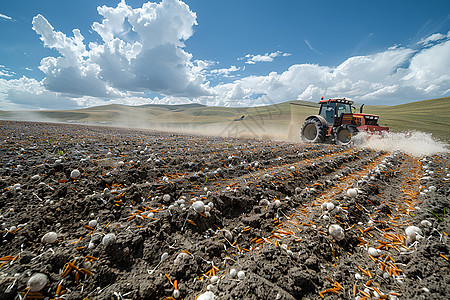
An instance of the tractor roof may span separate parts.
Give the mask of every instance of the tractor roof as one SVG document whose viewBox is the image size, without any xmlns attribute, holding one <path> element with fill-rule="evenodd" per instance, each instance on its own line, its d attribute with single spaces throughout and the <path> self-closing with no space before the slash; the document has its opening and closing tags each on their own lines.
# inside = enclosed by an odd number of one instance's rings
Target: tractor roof
<svg viewBox="0 0 450 300">
<path fill-rule="evenodd" d="M 347 104 L 351 105 L 355 102 L 348 100 L 347 101 L 344 97 L 343 99 L 334 99 L 322 100 L 318 103 L 320 104 L 330 102 L 334 102 Z"/>
</svg>

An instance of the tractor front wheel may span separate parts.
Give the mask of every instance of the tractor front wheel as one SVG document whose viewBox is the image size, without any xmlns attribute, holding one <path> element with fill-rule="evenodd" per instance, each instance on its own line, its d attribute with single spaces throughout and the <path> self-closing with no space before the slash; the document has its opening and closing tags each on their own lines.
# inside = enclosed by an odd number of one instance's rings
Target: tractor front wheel
<svg viewBox="0 0 450 300">
<path fill-rule="evenodd" d="M 324 126 L 323 125 L 320 121 L 320 120 L 316 118 L 314 118 L 306 120 L 301 130 L 301 135 L 302 141 L 310 143 L 323 143 L 325 140 L 325 135 L 326 135 Z"/>
<path fill-rule="evenodd" d="M 346 146 L 344 145 L 349 145 L 351 144 L 354 137 L 358 132 L 358 129 L 353 125 L 350 125 L 346 126 L 340 126 L 336 132 L 335 138 L 337 145 Z"/>
</svg>

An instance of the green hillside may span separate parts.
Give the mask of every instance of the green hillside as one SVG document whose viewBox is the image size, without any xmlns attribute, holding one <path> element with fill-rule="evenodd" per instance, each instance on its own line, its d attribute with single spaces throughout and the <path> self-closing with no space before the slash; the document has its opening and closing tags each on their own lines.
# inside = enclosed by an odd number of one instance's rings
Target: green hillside
<svg viewBox="0 0 450 300">
<path fill-rule="evenodd" d="M 416 102 L 394 106 L 387 106 L 372 108 L 374 107 L 369 106 L 364 110 L 365 112 L 380 115 L 380 125 L 388 125 L 392 131 L 400 131 L 417 130 L 431 133 L 439 139 L 449 141 L 450 139 L 450 97 L 446 97 L 444 98 L 440 98 Z"/>
<path fill-rule="evenodd" d="M 0 111 L 0 119 L 63 122 L 145 128 L 217 135 L 253 136 L 262 138 L 297 139 L 299 132 L 304 120 L 308 115 L 317 114 L 319 105 L 313 102 L 303 101 L 290 101 L 282 103 L 264 106 L 231 108 L 227 107 L 210 107 L 199 104 L 169 105 L 150 104 L 139 106 L 108 105 L 75 110 L 55 111 Z M 364 112 L 380 115 L 380 125 L 388 125 L 392 131 L 400 131 L 417 130 L 432 133 L 435 137 L 446 141 L 450 141 L 450 97 L 441 98 L 394 106 L 364 106 Z M 243 116 L 243 120 L 235 121 Z"/>
</svg>

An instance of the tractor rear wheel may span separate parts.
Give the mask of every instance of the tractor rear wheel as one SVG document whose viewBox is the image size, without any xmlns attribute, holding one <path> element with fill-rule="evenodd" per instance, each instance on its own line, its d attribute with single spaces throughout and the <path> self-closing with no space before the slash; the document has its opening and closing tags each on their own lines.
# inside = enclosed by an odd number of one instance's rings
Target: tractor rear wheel
<svg viewBox="0 0 450 300">
<path fill-rule="evenodd" d="M 311 119 L 306 120 L 301 130 L 301 135 L 302 141 L 309 143 L 323 143 L 325 140 L 326 132 L 324 127 L 322 123 L 319 119 L 315 118 L 311 118 Z"/>
<path fill-rule="evenodd" d="M 336 133 L 335 138 L 337 145 L 345 146 L 346 145 L 350 145 L 353 141 L 354 136 L 358 133 L 358 129 L 353 125 L 349 125 L 345 126 L 342 126 L 337 129 Z"/>
</svg>

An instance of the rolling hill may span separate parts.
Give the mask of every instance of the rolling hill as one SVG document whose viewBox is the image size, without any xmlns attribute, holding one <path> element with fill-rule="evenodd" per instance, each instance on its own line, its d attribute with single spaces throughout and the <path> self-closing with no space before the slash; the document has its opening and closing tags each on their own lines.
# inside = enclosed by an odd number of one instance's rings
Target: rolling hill
<svg viewBox="0 0 450 300">
<path fill-rule="evenodd" d="M 290 101 L 282 103 L 264 106 L 231 108 L 232 107 L 212 107 L 199 104 L 169 105 L 149 104 L 140 106 L 110 105 L 73 110 L 37 111 L 0 111 L 0 119 L 7 120 L 17 120 L 76 123 L 152 129 L 216 135 L 237 136 L 252 136 L 266 138 L 284 139 L 297 137 L 305 116 L 318 113 L 318 104 L 307 101 Z M 436 137 L 445 141 L 450 141 L 450 97 L 446 97 L 393 106 L 364 106 L 364 112 L 380 115 L 380 125 L 388 125 L 392 131 L 402 131 L 417 130 L 431 133 Z M 292 103 L 305 105 L 309 106 L 292 105 Z M 237 120 L 243 116 L 243 120 Z"/>
</svg>

